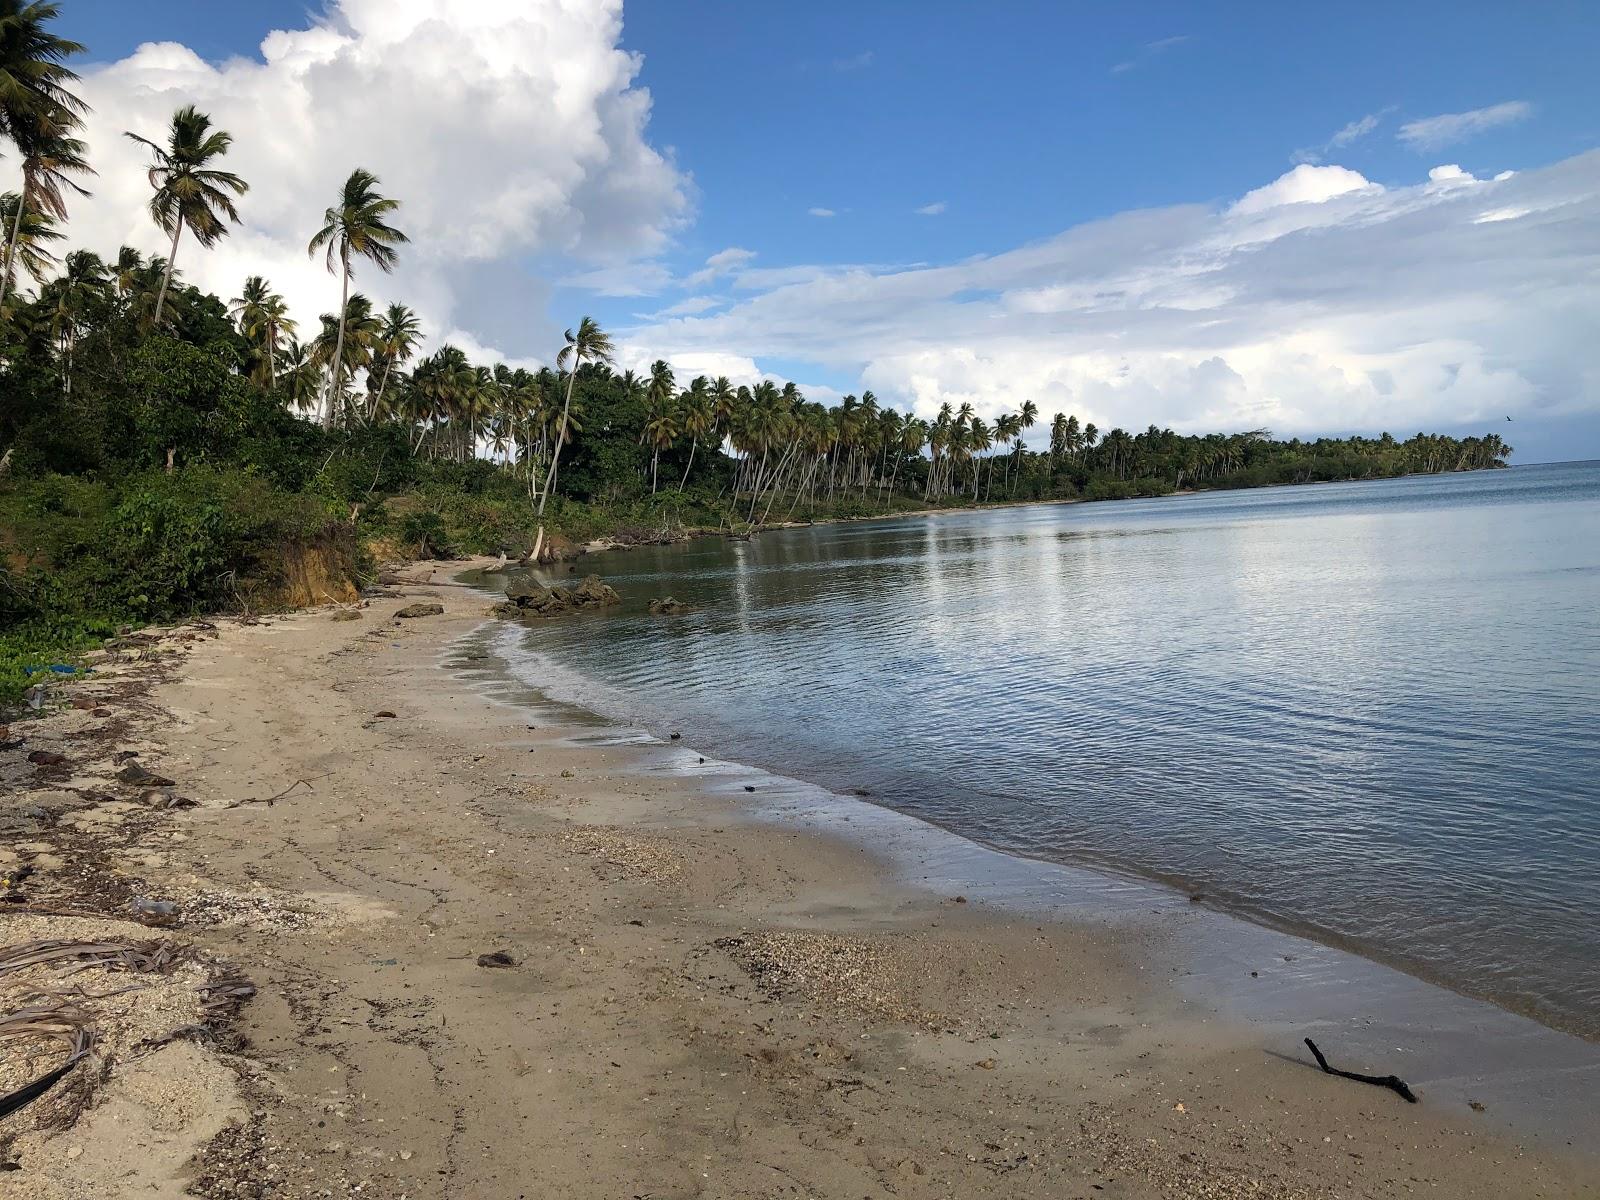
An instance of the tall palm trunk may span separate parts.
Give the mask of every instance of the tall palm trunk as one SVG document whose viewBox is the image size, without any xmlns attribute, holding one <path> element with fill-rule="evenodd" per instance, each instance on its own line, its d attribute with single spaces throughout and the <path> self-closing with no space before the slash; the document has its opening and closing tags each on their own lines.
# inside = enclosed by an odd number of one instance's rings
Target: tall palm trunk
<svg viewBox="0 0 1600 1200">
<path fill-rule="evenodd" d="M 183 218 L 180 213 L 175 225 L 172 243 L 158 296 L 153 319 L 152 328 L 158 328 L 175 263 L 175 259 L 183 226 Z"/>
<path fill-rule="evenodd" d="M 3 274 L 0 274 L 0 307 L 3 307 L 11 282 L 16 248 L 20 233 L 20 226 L 31 189 L 26 177 L 19 196 L 17 210 L 7 243 Z"/>
<path fill-rule="evenodd" d="M 342 352 L 345 335 L 348 299 L 348 290 L 350 277 L 348 243 L 341 250 L 342 281 L 341 300 L 335 350 L 332 366 L 324 423 L 325 428 L 332 429 L 335 398 L 342 395 L 340 388 L 340 378 L 342 371 Z"/>
<path fill-rule="evenodd" d="M 680 483 L 680 494 L 684 491 L 692 467 L 697 446 L 697 435 L 694 435 L 692 439 L 691 452 L 682 481 Z"/>
<path fill-rule="evenodd" d="M 523 561 L 531 560 L 537 563 L 544 539 L 543 513 L 550 495 L 555 485 L 558 471 L 560 454 L 564 443 L 576 375 L 581 363 L 581 356 L 577 351 L 575 342 L 573 364 L 565 396 L 561 421 L 553 447 L 550 468 L 547 474 L 544 487 L 541 492 L 536 514 L 537 524 L 536 538 L 533 546 Z"/>
</svg>

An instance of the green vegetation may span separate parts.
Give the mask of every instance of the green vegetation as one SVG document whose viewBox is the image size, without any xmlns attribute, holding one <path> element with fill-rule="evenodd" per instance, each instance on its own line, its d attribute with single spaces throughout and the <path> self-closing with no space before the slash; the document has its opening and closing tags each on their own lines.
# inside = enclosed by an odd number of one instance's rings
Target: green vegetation
<svg viewBox="0 0 1600 1200">
<path fill-rule="evenodd" d="M 1137 435 L 1055 415 L 1045 453 L 1023 444 L 1040 415 L 1030 400 L 988 422 L 967 404 L 924 419 L 881 406 L 870 392 L 827 407 L 772 381 L 737 387 L 727 378 L 679 380 L 664 361 L 643 377 L 615 369 L 611 339 L 587 316 L 569 333 L 553 368 L 531 371 L 474 363 L 450 344 L 419 357 L 423 336 L 416 314 L 400 303 L 381 311 L 350 286 L 362 260 L 388 272 L 404 244 L 399 205 L 367 170 L 354 169 L 307 245 L 340 279 L 339 308 L 304 339 L 268 280 L 251 275 L 229 303 L 185 284 L 176 263 L 186 230 L 202 251 L 228 235 L 249 184 L 221 168 L 232 138 L 191 105 L 179 109 L 161 140 L 128 134 L 150 151 L 151 217 L 171 242 L 165 259 L 122 247 L 110 261 L 82 248 L 60 256 L 70 199 L 91 174 L 68 60 L 83 49 L 50 33 L 58 5 L 37 0 L 0 0 L 0 132 L 16 151 L 22 182 L 0 202 L 0 703 L 25 687 L 24 667 L 59 661 L 123 624 L 320 598 L 319 588 L 349 586 L 368 550 L 424 556 L 495 551 L 540 558 L 561 538 L 654 539 L 694 528 L 741 530 L 791 520 L 862 517 L 942 505 L 1046 499 L 1110 499 L 1203 489 L 1497 467 L 1511 451 L 1495 436 L 1272 441 L 1265 431 L 1191 438 L 1153 427 Z"/>
</svg>

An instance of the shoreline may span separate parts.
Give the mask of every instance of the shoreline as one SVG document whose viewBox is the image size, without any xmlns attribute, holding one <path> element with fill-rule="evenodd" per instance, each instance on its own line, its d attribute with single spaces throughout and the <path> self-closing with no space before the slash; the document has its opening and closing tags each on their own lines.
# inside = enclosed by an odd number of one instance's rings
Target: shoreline
<svg viewBox="0 0 1600 1200">
<path fill-rule="evenodd" d="M 236 1020 L 243 1044 L 193 1046 L 235 1074 L 229 1129 L 194 1140 L 197 1122 L 170 1119 L 186 1085 L 167 1052 L 110 1063 L 98 1104 L 69 1129 L 31 1131 L 6 1153 L 20 1168 L 0 1175 L 0 1196 L 174 1195 L 196 1178 L 205 1196 L 840 1195 L 1386 1196 L 1431 1185 L 1453 1195 L 1584 1195 L 1600 1184 L 1600 1162 L 1428 1094 L 1418 1106 L 1270 1053 L 1248 1029 L 1188 1006 L 1158 970 L 1168 939 L 1107 922 L 1046 919 L 908 884 L 880 872 L 881 856 L 822 831 L 741 820 L 750 794 L 639 766 L 637 746 L 606 744 L 484 696 L 481 593 L 408 583 L 346 623 L 326 609 L 215 629 L 126 668 L 156 673 L 103 749 L 133 744 L 195 804 L 130 837 L 123 823 L 149 816 L 135 799 L 85 801 L 67 788 L 116 795 L 76 731 L 97 719 L 74 708 L 27 725 L 29 747 L 72 751 L 73 780 L 47 779 L 63 810 L 38 836 L 76 820 L 142 888 L 251 897 L 220 921 L 181 918 L 167 934 L 239 962 L 260 989 Z M 145 1113 L 153 1101 L 164 1159 L 129 1157 L 125 1122 L 95 1121 L 110 1100 Z M 35 767 L 2 764 L 23 806 L 42 801 Z M 39 917 L 0 908 L 0 944 L 18 943 Z M 47 866 L 30 886 L 43 899 L 78 877 Z M 395 610 L 414 602 L 439 603 L 441 615 L 394 622 Z M 1392 1070 L 1328 1046 L 1338 1066 Z M 506 949 L 511 968 L 478 967 L 476 955 Z M 84 686 L 111 698 L 112 668 Z"/>
<path fill-rule="evenodd" d="M 1162 954 L 1139 969 L 1165 971 L 1182 958 L 1188 998 L 1223 1019 L 1235 1019 L 1269 1035 L 1272 1053 L 1298 1053 L 1302 1033 L 1317 1029 L 1362 1053 L 1407 1064 L 1404 1074 L 1443 1087 L 1462 1106 L 1482 1095 L 1531 1131 L 1563 1139 L 1585 1131 L 1585 1092 L 1570 1080 L 1558 1086 L 1545 1078 L 1530 1085 L 1530 1070 L 1600 1079 L 1600 1041 L 1467 990 L 1358 943 L 1228 903 L 1200 903 L 1186 884 L 1112 863 L 1055 859 L 1012 850 L 861 794 L 835 792 L 820 784 L 745 761 L 702 757 L 689 735 L 646 733 L 570 701 L 553 698 L 519 679 L 502 648 L 515 634 L 489 632 L 476 648 L 498 658 L 502 671 L 482 675 L 488 694 L 531 688 L 532 703 L 570 721 L 578 714 L 595 723 L 565 727 L 586 742 L 611 736 L 636 759 L 635 772 L 679 774 L 730 798 L 749 779 L 764 799 L 745 796 L 743 819 L 824 833 L 872 853 L 887 877 L 932 895 L 963 893 L 1012 915 L 1119 924 L 1139 940 L 1163 940 Z M 1194 965 L 1214 958 L 1226 962 L 1233 974 Z M 938 863 L 941 878 L 915 877 L 930 862 Z M 1460 1065 L 1474 1062 L 1470 1087 Z"/>
</svg>

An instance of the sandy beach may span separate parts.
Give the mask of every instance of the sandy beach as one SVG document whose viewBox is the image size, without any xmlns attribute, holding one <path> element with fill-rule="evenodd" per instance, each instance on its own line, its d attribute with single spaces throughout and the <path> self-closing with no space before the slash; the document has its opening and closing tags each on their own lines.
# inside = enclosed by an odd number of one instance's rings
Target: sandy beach
<svg viewBox="0 0 1600 1200">
<path fill-rule="evenodd" d="M 1326 1076 L 1293 1056 L 1268 1052 L 1248 1023 L 1198 1017 L 1163 980 L 1160 939 L 1130 940 L 1106 924 L 1051 921 L 901 884 L 860 844 L 743 817 L 739 802 L 680 775 L 641 773 L 630 746 L 598 744 L 495 698 L 453 665 L 489 602 L 443 569 L 359 608 L 309 610 L 245 624 L 223 619 L 131 640 L 84 681 L 56 688 L 55 712 L 11 726 L 0 762 L 0 867 L 23 901 L 0 906 L 0 947 L 87 942 L 140 949 L 113 962 L 74 958 L 0 967 L 0 1015 L 39 1001 L 77 1004 L 99 1039 L 62 1083 L 0 1124 L 0 1197 L 601 1197 L 1198 1197 L 1583 1196 L 1600 1194 L 1600 1160 L 1555 1141 L 1509 1137 L 1488 1113 Z M 62 1061 L 59 1041 L 0 1037 L 0 1093 Z M 155 927 L 128 919 L 139 900 L 177 904 Z M 402 620 L 395 612 L 420 602 L 443 611 Z"/>
</svg>

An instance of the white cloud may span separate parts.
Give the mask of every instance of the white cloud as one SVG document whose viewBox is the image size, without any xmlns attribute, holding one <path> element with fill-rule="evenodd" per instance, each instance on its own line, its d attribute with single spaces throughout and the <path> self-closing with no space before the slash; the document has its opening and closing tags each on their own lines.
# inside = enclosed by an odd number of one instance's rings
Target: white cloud
<svg viewBox="0 0 1600 1200">
<path fill-rule="evenodd" d="M 835 59 L 831 64 L 834 70 L 843 73 L 853 72 L 866 69 L 872 65 L 875 57 L 874 51 L 866 50 L 852 56 Z"/>
<path fill-rule="evenodd" d="M 650 97 L 633 83 L 640 61 L 620 48 L 621 0 L 574 5 L 547 0 L 334 0 L 325 19 L 308 29 L 274 31 L 262 42 L 261 59 L 235 58 L 213 66 L 180 44 L 147 44 L 126 59 L 85 72 L 83 95 L 94 106 L 85 132 L 98 173 L 94 198 L 73 206 L 73 240 L 105 254 L 121 243 L 164 254 L 166 238 L 148 221 L 144 153 L 121 135 L 129 128 L 159 140 L 175 108 L 193 102 L 235 138 L 225 164 L 253 185 L 240 206 L 245 223 L 210 253 L 186 240 L 177 263 L 187 279 L 229 298 L 247 273 L 263 273 L 284 293 L 303 329 L 337 304 L 337 287 L 305 246 L 349 170 L 362 165 L 378 174 L 383 192 L 403 202 L 395 220 L 412 238 L 393 281 L 369 266 L 358 270 L 356 286 L 379 300 L 402 299 L 419 308 L 430 331 L 451 328 L 491 272 L 503 286 L 504 261 L 529 256 L 586 265 L 587 287 L 630 295 L 661 283 L 661 269 L 618 266 L 662 251 L 690 214 L 692 184 L 646 137 Z M 544 286 L 528 278 L 518 298 L 525 301 Z"/>
<path fill-rule="evenodd" d="M 940 215 L 947 211 L 948 206 L 946 201 L 938 201 L 917 208 L 913 211 L 918 215 L 931 216 Z"/>
<path fill-rule="evenodd" d="M 702 286 L 715 279 L 737 271 L 746 266 L 757 256 L 754 251 L 738 247 L 730 247 L 709 256 L 701 269 L 688 276 L 684 281 L 684 286 L 691 288 Z"/>
<path fill-rule="evenodd" d="M 719 297 L 706 295 L 688 297 L 654 314 L 654 318 L 666 318 L 678 316 L 694 316 L 722 306 L 727 301 Z"/>
<path fill-rule="evenodd" d="M 812 207 L 807 210 L 809 216 L 821 218 L 831 218 L 837 215 L 836 210 L 824 207 Z"/>
<path fill-rule="evenodd" d="M 1600 237 L 1600 151 L 1501 180 L 1471 180 L 1462 172 L 1385 190 L 1342 168 L 1306 168 L 1255 191 L 1256 201 L 1220 207 L 1189 205 L 1120 214 L 1023 247 L 942 266 L 798 268 L 770 278 L 724 311 L 630 330 L 627 340 L 673 362 L 712 353 L 755 363 L 783 360 L 930 415 L 942 401 L 969 401 L 989 416 L 1031 397 L 1045 413 L 1069 410 L 1106 428 L 1160 423 L 1190 432 L 1265 426 L 1285 435 L 1351 430 L 1408 432 L 1499 419 L 1508 412 L 1572 413 L 1600 409 L 1600 376 L 1590 352 Z"/>
<path fill-rule="evenodd" d="M 1532 116 L 1533 106 L 1526 101 L 1516 100 L 1465 112 L 1439 115 L 1410 121 L 1402 125 L 1397 134 L 1398 140 L 1417 151 L 1430 151 L 1462 141 L 1489 130 L 1518 122 Z"/>
<path fill-rule="evenodd" d="M 1242 215 L 1258 213 L 1286 204 L 1317 204 L 1351 192 L 1376 188 L 1358 172 L 1336 165 L 1321 166 L 1302 163 L 1269 184 L 1249 192 L 1234 205 L 1232 211 Z"/>
</svg>

